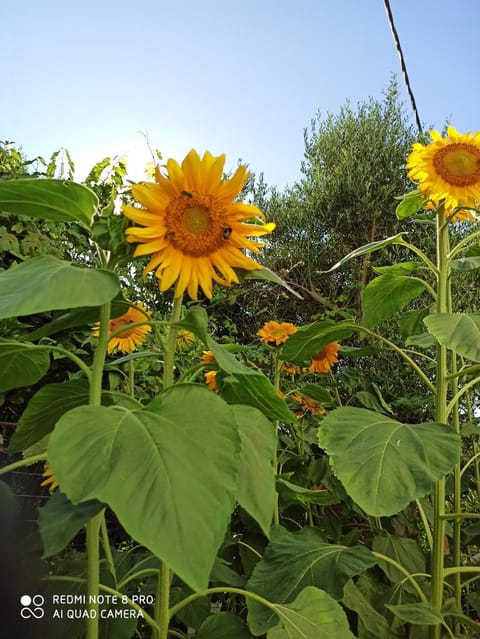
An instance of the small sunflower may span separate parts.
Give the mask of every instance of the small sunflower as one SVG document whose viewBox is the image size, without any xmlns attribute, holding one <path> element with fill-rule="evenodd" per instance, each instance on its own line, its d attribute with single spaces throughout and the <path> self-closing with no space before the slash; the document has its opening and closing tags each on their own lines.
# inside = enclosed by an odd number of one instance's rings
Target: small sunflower
<svg viewBox="0 0 480 639">
<path fill-rule="evenodd" d="M 295 395 L 291 395 L 292 399 L 296 402 L 301 405 L 301 410 L 297 411 L 294 411 L 297 417 L 303 417 L 308 411 L 313 415 L 321 415 L 325 414 L 325 410 L 318 401 L 308 397 L 304 397 Z"/>
<path fill-rule="evenodd" d="M 141 325 L 130 329 L 126 329 L 109 340 L 107 350 L 109 354 L 116 350 L 124 353 L 128 353 L 132 352 L 145 341 L 147 334 L 152 331 L 151 326 L 147 325 Z M 121 328 L 133 323 L 144 321 L 150 317 L 150 312 L 146 310 L 142 304 L 138 303 L 135 307 L 131 307 L 121 316 L 110 320 L 108 331 L 111 334 Z M 100 328 L 100 324 L 96 323 L 91 334 L 95 337 L 99 337 Z"/>
<path fill-rule="evenodd" d="M 214 363 L 215 360 L 213 352 L 209 350 L 206 350 L 202 352 L 201 363 L 202 365 L 206 365 Z"/>
<path fill-rule="evenodd" d="M 413 144 L 413 150 L 407 159 L 408 178 L 418 182 L 420 192 L 437 205 L 443 201 L 447 210 L 452 210 L 459 206 L 463 206 L 475 208 L 480 201 L 480 132 L 463 134 L 457 132 L 451 125 L 447 130 L 447 137 L 443 138 L 437 130 L 429 131 L 433 141 L 428 145 L 417 143 Z"/>
<path fill-rule="evenodd" d="M 311 373 L 317 372 L 320 373 L 328 373 L 333 365 L 338 362 L 337 354 L 340 347 L 339 343 L 335 341 L 326 346 L 318 353 L 311 358 L 311 365 L 307 370 Z"/>
<path fill-rule="evenodd" d="M 288 374 L 295 375 L 301 372 L 301 367 L 298 366 L 294 364 L 291 364 L 286 362 L 281 365 L 281 370 Z"/>
<path fill-rule="evenodd" d="M 218 388 L 216 382 L 216 376 L 218 371 L 214 370 L 210 371 L 206 371 L 204 374 L 205 377 L 205 381 L 209 389 L 213 391 L 218 392 Z"/>
<path fill-rule="evenodd" d="M 170 158 L 165 165 L 168 176 L 163 176 L 157 167 L 155 174 L 156 183 L 143 183 L 132 186 L 132 193 L 135 199 L 143 208 L 123 206 L 124 215 L 142 227 L 132 227 L 126 230 L 127 240 L 132 243 L 138 243 L 133 256 L 152 255 L 144 270 L 144 274 L 154 270 L 162 293 L 176 283 L 175 296 L 180 297 L 186 289 L 191 299 L 197 300 L 199 286 L 208 298 L 212 297 L 212 282 L 226 286 L 240 282 L 234 268 L 249 270 L 261 269 L 260 265 L 242 251 L 257 253 L 263 244 L 247 238 L 271 233 L 275 227 L 273 223 L 265 224 L 265 218 L 256 206 L 234 201 L 243 187 L 249 174 L 245 166 L 239 166 L 230 179 L 222 179 L 225 155 L 216 157 L 207 151 L 201 159 L 196 150 L 191 150 L 180 165 Z M 255 219 L 258 223 L 246 222 Z"/>
<path fill-rule="evenodd" d="M 194 343 L 195 339 L 195 335 L 191 332 L 185 329 L 178 329 L 176 337 L 176 345 L 179 350 L 183 350 L 187 349 Z"/>
<path fill-rule="evenodd" d="M 52 470 L 46 461 L 44 471 L 42 475 L 45 479 L 40 485 L 43 486 L 48 487 L 49 492 L 54 492 L 59 485 L 55 478 Z"/>
<path fill-rule="evenodd" d="M 289 336 L 295 333 L 297 329 L 293 324 L 285 322 L 281 323 L 274 321 L 268 321 L 257 333 L 263 343 L 275 343 L 277 346 L 283 344 L 287 340 Z"/>
</svg>

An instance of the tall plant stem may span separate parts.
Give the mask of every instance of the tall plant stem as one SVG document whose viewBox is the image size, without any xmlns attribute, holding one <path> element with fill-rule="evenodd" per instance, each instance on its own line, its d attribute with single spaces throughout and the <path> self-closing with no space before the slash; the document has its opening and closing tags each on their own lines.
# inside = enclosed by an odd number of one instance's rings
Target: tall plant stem
<svg viewBox="0 0 480 639">
<path fill-rule="evenodd" d="M 461 536 L 462 518 L 453 519 L 453 561 L 455 567 L 461 565 Z M 459 458 L 454 468 L 454 485 L 453 510 L 456 514 L 461 511 L 461 480 L 462 476 L 460 460 Z M 461 610 L 461 597 L 462 591 L 461 578 L 459 573 L 454 573 L 454 594 L 458 610 Z M 452 423 L 456 431 L 460 436 L 460 422 L 458 408 L 458 404 L 455 404 L 452 413 Z M 451 369 L 453 373 L 457 373 L 457 360 L 456 355 L 452 352 Z M 458 376 L 452 379 L 452 394 L 455 395 L 458 389 Z"/>
<path fill-rule="evenodd" d="M 99 553 L 100 531 L 104 515 L 104 510 L 89 520 L 86 527 L 87 565 L 87 592 L 90 608 L 96 612 L 87 618 L 86 633 L 86 639 L 98 639 L 98 615 L 99 573 Z M 103 372 L 109 336 L 108 330 L 110 314 L 110 302 L 101 307 L 100 316 L 100 328 L 98 342 L 94 357 L 92 373 L 90 381 L 90 389 L 89 404 L 96 406 L 101 405 L 102 383 Z"/>
<path fill-rule="evenodd" d="M 275 352 L 274 359 L 274 375 L 273 384 L 277 396 L 280 388 L 280 371 L 282 362 L 280 360 L 278 352 Z M 275 447 L 274 458 L 274 468 L 275 476 L 279 475 L 278 474 L 278 430 L 279 424 L 276 420 L 274 424 L 275 430 L 275 435 L 277 439 Z M 275 493 L 275 499 L 273 521 L 274 525 L 279 525 L 279 496 L 277 490 Z"/>
<path fill-rule="evenodd" d="M 445 505 L 445 477 L 436 482 L 434 493 L 434 518 L 433 541 L 432 564 L 431 568 L 432 576 L 431 605 L 440 612 L 442 606 L 444 581 Z M 446 313 L 450 311 L 451 301 L 448 264 L 449 240 L 448 229 L 444 206 L 440 204 L 437 214 L 437 255 L 438 285 L 436 309 L 436 313 Z M 447 366 L 447 348 L 439 343 L 437 348 L 435 420 L 440 423 L 447 423 L 447 398 L 448 382 L 446 377 L 448 373 Z M 441 639 L 441 624 L 432 626 L 431 639 Z"/>
<path fill-rule="evenodd" d="M 167 639 L 170 616 L 169 614 L 170 596 L 170 571 L 165 562 L 161 561 L 160 570 L 157 586 L 154 615 L 154 619 L 158 627 L 158 631 L 155 632 L 155 639 Z M 171 317 L 171 321 L 164 354 L 163 387 L 163 391 L 173 385 L 174 379 L 174 371 L 177 329 L 175 325 L 181 318 L 182 296 L 174 298 Z"/>
</svg>

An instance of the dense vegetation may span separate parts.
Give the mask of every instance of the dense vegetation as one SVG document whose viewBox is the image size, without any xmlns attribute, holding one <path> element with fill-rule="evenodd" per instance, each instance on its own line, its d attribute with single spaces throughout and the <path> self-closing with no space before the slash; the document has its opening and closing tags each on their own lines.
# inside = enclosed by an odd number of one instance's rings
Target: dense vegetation
<svg viewBox="0 0 480 639">
<path fill-rule="evenodd" d="M 480 248 L 475 222 L 439 225 L 434 212 L 417 213 L 422 203 L 406 175 L 405 160 L 416 137 L 392 83 L 380 99 L 343 107 L 338 115 L 316 115 L 306 132 L 302 180 L 281 192 L 266 185 L 261 174 L 250 176 L 239 197 L 259 207 L 277 225 L 259 258 L 262 270 L 237 272 L 241 282 L 195 301 L 159 292 L 156 278 L 141 274 L 148 258 L 133 258 L 120 205 L 133 205 L 125 162 L 108 158 L 96 164 L 82 186 L 73 182 L 74 166 L 67 151 L 30 161 L 11 142 L 0 142 L 0 343 L 4 482 L 0 482 L 6 557 L 3 573 L 9 581 L 10 617 L 4 621 L 25 636 L 72 637 L 128 639 L 132 637 L 222 639 L 322 639 L 479 637 L 478 570 L 480 465 L 478 446 L 478 316 L 476 312 Z M 48 459 L 50 488 L 27 489 L 43 498 L 36 527 L 19 524 L 18 498 L 30 473 L 42 473 Z M 125 353 L 109 350 L 112 322 L 140 303 L 143 309 L 133 322 L 150 326 Z M 18 601 L 24 592 L 42 593 L 47 611 L 42 620 L 19 618 Z M 81 613 L 69 619 L 66 606 L 52 604 L 57 594 L 93 596 L 92 605 L 69 605 Z M 269 338 L 268 322 L 278 322 L 280 339 Z M 438 238 L 454 247 L 442 256 Z M 96 615 L 80 615 L 85 607 Z"/>
</svg>

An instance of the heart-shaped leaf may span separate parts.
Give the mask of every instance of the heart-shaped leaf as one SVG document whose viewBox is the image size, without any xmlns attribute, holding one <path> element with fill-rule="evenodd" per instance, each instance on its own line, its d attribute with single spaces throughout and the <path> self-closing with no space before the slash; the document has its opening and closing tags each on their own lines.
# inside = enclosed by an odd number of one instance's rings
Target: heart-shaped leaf
<svg viewBox="0 0 480 639">
<path fill-rule="evenodd" d="M 458 458 L 460 444 L 459 437 L 450 426 L 436 423 L 414 424 L 403 424 L 386 416 L 364 409 L 353 407 L 342 407 L 330 412 L 323 420 L 318 435 L 320 445 L 329 453 L 331 466 L 353 500 L 371 516 L 387 516 L 397 513 L 413 500 L 428 493 L 435 482 L 452 470 Z"/>
<path fill-rule="evenodd" d="M 94 192 L 86 187 L 71 181 L 52 179 L 23 179 L 19 180 L 0 181 L 0 210 L 25 216 L 56 221 L 78 222 L 87 227 L 90 226 L 92 217 L 98 204 L 98 199 Z"/>
<path fill-rule="evenodd" d="M 338 599 L 342 597 L 344 585 L 351 576 L 359 574 L 376 563 L 375 557 L 367 548 L 359 546 L 350 548 L 327 543 L 320 532 L 313 528 L 305 528 L 296 533 L 291 533 L 282 528 L 272 528 L 271 541 L 262 558 L 257 564 L 247 585 L 248 590 L 260 595 L 266 599 L 283 605 L 292 602 L 306 586 L 315 586 L 326 591 Z M 249 625 L 254 634 L 263 634 L 277 622 L 272 611 L 256 601 L 248 600 L 249 618 Z"/>
<path fill-rule="evenodd" d="M 77 267 L 49 255 L 33 258 L 0 273 L 0 318 L 5 318 L 40 313 L 45 311 L 86 306 L 99 306 L 113 299 L 120 289 L 118 278 L 111 272 Z"/>
<path fill-rule="evenodd" d="M 142 410 L 131 410 L 121 407 L 86 406 L 73 409 L 60 418 L 49 442 L 49 462 L 62 490 L 73 503 L 96 499 L 110 506 L 127 532 L 165 562 L 194 590 L 206 589 L 217 551 L 223 540 L 234 504 L 240 453 L 240 439 L 230 407 L 207 388 L 193 383 L 171 387 Z"/>
<path fill-rule="evenodd" d="M 346 615 L 341 606 L 327 593 L 317 588 L 307 586 L 293 602 L 287 605 L 279 604 L 274 604 L 273 607 L 281 623 L 267 632 L 267 639 L 355 639 L 355 636 L 351 633 Z"/>
</svg>

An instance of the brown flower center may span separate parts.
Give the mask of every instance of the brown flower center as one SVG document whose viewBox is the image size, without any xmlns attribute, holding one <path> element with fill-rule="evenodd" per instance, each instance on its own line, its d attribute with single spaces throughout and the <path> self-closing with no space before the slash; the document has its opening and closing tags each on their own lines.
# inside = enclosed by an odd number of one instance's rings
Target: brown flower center
<svg viewBox="0 0 480 639">
<path fill-rule="evenodd" d="M 480 151 L 474 146 L 464 143 L 455 143 L 444 147 L 435 153 L 433 160 L 434 167 L 439 175 L 449 184 L 462 187 L 471 185 L 480 181 Z"/>
<path fill-rule="evenodd" d="M 166 223 L 167 229 L 166 238 L 170 240 L 173 246 L 183 254 L 194 257 L 208 256 L 220 249 L 226 240 L 230 238 L 230 233 L 226 233 L 226 229 L 232 230 L 225 225 L 226 215 L 225 207 L 210 195 L 184 191 L 183 193 L 171 201 L 166 210 Z"/>
</svg>

